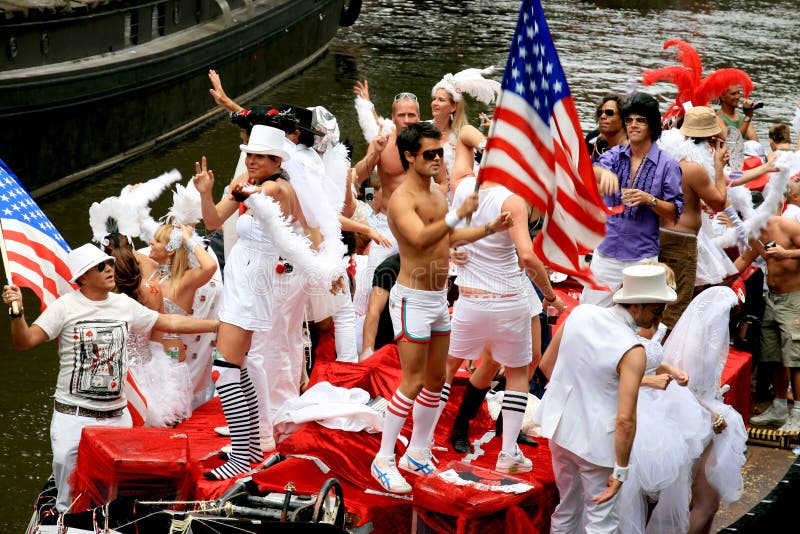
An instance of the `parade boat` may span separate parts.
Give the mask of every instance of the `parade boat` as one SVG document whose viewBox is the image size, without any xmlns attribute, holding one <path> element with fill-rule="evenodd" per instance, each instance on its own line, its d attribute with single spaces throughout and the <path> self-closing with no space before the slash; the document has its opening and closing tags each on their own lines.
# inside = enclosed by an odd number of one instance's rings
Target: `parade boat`
<svg viewBox="0 0 800 534">
<path fill-rule="evenodd" d="M 0 0 L 0 106 L 0 157 L 11 166 L 34 196 L 41 196 L 117 164 L 196 128 L 220 113 L 209 94 L 208 70 L 215 69 L 225 81 L 227 93 L 244 101 L 307 66 L 325 51 L 340 25 L 352 25 L 360 11 L 361 0 L 107 0 Z"/>
</svg>

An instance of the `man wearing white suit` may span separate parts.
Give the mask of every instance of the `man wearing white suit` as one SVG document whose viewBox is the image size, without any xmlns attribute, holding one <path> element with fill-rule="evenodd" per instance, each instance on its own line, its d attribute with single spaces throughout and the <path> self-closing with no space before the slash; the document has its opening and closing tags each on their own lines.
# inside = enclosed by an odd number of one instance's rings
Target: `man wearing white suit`
<svg viewBox="0 0 800 534">
<path fill-rule="evenodd" d="M 560 496 L 560 502 L 551 519 L 551 533 L 570 533 L 579 531 L 583 519 L 586 533 L 611 533 L 617 531 L 619 524 L 616 496 L 628 473 L 628 462 L 636 428 L 636 407 L 639 386 L 646 366 L 645 350 L 636 336 L 637 328 L 649 328 L 664 311 L 665 304 L 676 300 L 676 292 L 667 286 L 665 268 L 655 265 L 636 265 L 623 269 L 623 286 L 613 296 L 614 308 L 603 308 L 589 304 L 580 305 L 573 310 L 545 352 L 541 368 L 551 379 L 534 418 L 541 424 L 543 436 L 549 439 L 555 477 Z"/>
</svg>

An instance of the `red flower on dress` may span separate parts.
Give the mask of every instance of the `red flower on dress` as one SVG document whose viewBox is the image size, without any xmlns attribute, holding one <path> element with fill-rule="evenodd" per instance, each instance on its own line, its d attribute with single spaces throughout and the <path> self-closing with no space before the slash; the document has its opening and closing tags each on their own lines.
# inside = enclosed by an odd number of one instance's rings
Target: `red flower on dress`
<svg viewBox="0 0 800 534">
<path fill-rule="evenodd" d="M 286 271 L 286 265 L 282 263 L 278 263 L 275 268 L 276 273 L 279 274 L 284 274 Z"/>
</svg>

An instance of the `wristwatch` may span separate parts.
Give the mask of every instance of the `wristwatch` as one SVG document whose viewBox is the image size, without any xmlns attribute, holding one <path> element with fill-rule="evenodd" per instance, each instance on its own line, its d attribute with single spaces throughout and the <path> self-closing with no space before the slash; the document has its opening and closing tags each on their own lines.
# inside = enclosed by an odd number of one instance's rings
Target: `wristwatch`
<svg viewBox="0 0 800 534">
<path fill-rule="evenodd" d="M 658 201 L 657 197 L 653 196 L 653 197 L 650 203 L 651 207 L 655 207 L 656 206 Z"/>
<path fill-rule="evenodd" d="M 743 121 L 745 122 L 749 122 L 753 119 L 749 116 L 744 116 L 744 117 Z"/>
</svg>

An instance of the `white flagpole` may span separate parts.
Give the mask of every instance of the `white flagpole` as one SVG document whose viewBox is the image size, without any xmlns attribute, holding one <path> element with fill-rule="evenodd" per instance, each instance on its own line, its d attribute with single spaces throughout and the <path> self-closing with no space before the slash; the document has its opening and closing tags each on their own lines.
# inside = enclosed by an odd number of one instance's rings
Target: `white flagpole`
<svg viewBox="0 0 800 534">
<path fill-rule="evenodd" d="M 481 183 L 480 178 L 483 170 L 486 164 L 486 157 L 488 145 L 488 141 L 493 135 L 496 123 L 495 118 L 496 111 L 501 105 L 505 90 L 501 90 L 500 94 L 496 103 L 495 104 L 495 110 L 489 128 L 489 132 L 487 133 L 486 140 L 487 145 L 484 149 L 476 181 L 474 192 L 478 194 Z M 472 213 L 466 217 L 466 224 L 468 227 L 471 223 Z"/>
<path fill-rule="evenodd" d="M 2 222 L 0 222 L 0 256 L 2 256 L 3 271 L 8 285 L 12 285 L 11 275 L 5 242 L 2 230 Z M 14 301 L 11 305 L 11 312 L 16 315 L 20 313 L 18 301 Z"/>
</svg>

